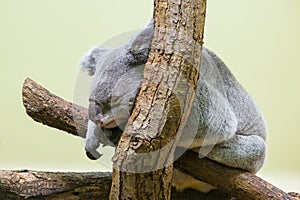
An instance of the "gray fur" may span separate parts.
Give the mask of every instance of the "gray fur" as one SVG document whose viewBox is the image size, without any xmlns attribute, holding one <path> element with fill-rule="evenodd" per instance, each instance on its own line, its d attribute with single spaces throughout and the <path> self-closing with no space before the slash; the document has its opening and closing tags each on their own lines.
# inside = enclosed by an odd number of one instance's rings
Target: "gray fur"
<svg viewBox="0 0 300 200">
<path fill-rule="evenodd" d="M 202 59 L 200 75 L 194 103 L 188 121 L 186 125 L 179 145 L 184 146 L 190 142 L 185 139 L 194 138 L 193 144 L 189 147 L 200 153 L 204 153 L 208 158 L 232 167 L 240 168 L 252 172 L 257 172 L 263 163 L 265 155 L 265 143 L 266 131 L 265 122 L 262 115 L 253 101 L 234 77 L 230 71 L 222 61 L 212 52 L 205 48 L 202 49 Z M 153 32 L 153 23 L 151 22 L 146 28 L 132 38 L 128 45 L 118 48 L 111 49 L 103 47 L 97 47 L 88 52 L 83 58 L 80 64 L 82 69 L 87 70 L 89 74 L 94 76 L 91 86 L 90 97 L 89 117 L 90 119 L 86 141 L 86 151 L 92 154 L 93 157 L 97 159 L 101 156 L 96 150 L 100 143 L 107 145 L 114 145 L 102 135 L 111 137 L 115 133 L 111 126 L 126 124 L 132 108 L 143 77 L 143 69 L 148 55 L 150 43 Z M 193 130 L 196 125 L 196 134 Z M 117 136 L 114 137 L 119 137 L 120 131 Z"/>
</svg>

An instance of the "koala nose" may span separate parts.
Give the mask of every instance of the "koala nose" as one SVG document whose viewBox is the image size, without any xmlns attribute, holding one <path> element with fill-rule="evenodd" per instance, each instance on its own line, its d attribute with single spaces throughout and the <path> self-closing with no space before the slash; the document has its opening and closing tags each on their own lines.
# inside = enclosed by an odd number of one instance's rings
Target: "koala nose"
<svg viewBox="0 0 300 200">
<path fill-rule="evenodd" d="M 90 100 L 89 107 L 89 119 L 92 121 L 98 126 L 106 128 L 113 128 L 117 126 L 116 121 L 110 116 L 112 115 L 108 115 L 106 109 L 108 109 L 108 106 L 107 106 L 100 104 L 93 100 Z"/>
</svg>

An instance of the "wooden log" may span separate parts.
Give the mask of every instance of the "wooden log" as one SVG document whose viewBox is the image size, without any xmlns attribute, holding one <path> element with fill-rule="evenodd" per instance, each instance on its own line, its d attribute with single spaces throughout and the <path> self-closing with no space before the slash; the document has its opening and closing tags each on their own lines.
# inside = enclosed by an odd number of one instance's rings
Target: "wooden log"
<svg viewBox="0 0 300 200">
<path fill-rule="evenodd" d="M 42 199 L 46 200 L 55 199 L 83 199 L 81 200 L 90 199 L 107 200 L 109 196 L 109 191 L 111 184 L 111 173 L 109 172 L 72 173 L 50 172 L 43 172 L 24 170 L 14 171 L 0 170 L 0 199 L 10 200 L 21 199 Z M 201 193 L 195 190 L 189 189 L 179 193 L 175 188 L 172 188 L 171 195 L 171 200 L 191 200 L 189 199 L 198 200 L 198 199 L 205 200 L 226 200 L 235 199 L 219 190 L 214 190 L 206 194 Z M 290 193 L 296 200 L 300 199 L 299 193 Z"/>
<path fill-rule="evenodd" d="M 202 159 L 199 159 L 196 153 L 191 151 L 187 151 L 179 159 L 174 162 L 174 167 L 190 175 L 199 180 L 201 180 L 215 186 L 220 190 L 238 199 L 249 199 L 247 200 L 258 199 L 264 200 L 271 199 L 290 200 L 295 198 L 253 174 L 236 169 L 230 168 L 206 158 Z M 87 123 L 86 108 L 84 108 L 66 101 L 52 94 L 47 90 L 30 79 L 28 77 L 23 84 L 23 100 L 26 111 L 34 120 L 55 128 L 66 131 L 76 136 L 84 137 L 83 131 L 85 133 Z M 82 133 L 78 134 L 73 117 L 73 112 L 77 118 L 82 120 L 77 121 L 83 124 L 76 123 Z"/>
<path fill-rule="evenodd" d="M 23 170 L 21 171 L 0 171 L 0 199 L 48 199 L 108 199 L 111 182 L 111 173 L 76 173 L 42 172 Z"/>
<path fill-rule="evenodd" d="M 49 200 L 55 199 L 57 200 L 62 199 L 77 200 L 81 199 L 84 200 L 88 199 L 107 200 L 109 197 L 109 193 L 112 181 L 110 172 L 101 172 L 79 173 L 44 172 L 24 170 L 16 171 L 8 171 L 4 170 L 0 172 L 0 199 L 10 200 L 15 199 L 38 199 Z M 219 199 L 226 200 L 231 198 L 228 195 L 218 190 L 205 194 L 199 192 L 195 190 L 189 189 L 182 192 L 176 191 L 176 189 L 172 187 L 171 195 L 173 200 L 191 199 L 212 200 Z"/>
</svg>

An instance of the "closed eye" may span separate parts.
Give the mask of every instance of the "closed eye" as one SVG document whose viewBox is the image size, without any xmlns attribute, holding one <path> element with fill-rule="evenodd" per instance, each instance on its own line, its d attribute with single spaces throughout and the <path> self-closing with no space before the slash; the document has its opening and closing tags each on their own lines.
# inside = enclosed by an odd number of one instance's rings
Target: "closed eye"
<svg viewBox="0 0 300 200">
<path fill-rule="evenodd" d="M 111 102 L 109 101 L 104 101 L 106 102 L 102 102 L 100 103 L 102 110 L 102 112 L 105 113 L 111 110 Z"/>
<path fill-rule="evenodd" d="M 113 104 L 120 104 L 121 98 L 122 97 L 117 96 L 119 97 L 112 97 L 111 102 Z"/>
<path fill-rule="evenodd" d="M 96 100 L 92 98 L 89 98 L 89 102 L 94 102 L 95 105 L 99 106 L 99 108 L 102 114 L 106 113 L 107 112 L 110 110 L 111 110 L 111 104 L 110 106 L 111 102 L 109 101 L 101 101 L 101 102 Z"/>
</svg>

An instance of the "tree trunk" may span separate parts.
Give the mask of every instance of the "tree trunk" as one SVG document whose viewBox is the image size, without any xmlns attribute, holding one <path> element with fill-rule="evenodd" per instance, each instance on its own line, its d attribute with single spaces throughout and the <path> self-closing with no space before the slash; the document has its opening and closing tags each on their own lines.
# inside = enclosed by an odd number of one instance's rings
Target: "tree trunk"
<svg viewBox="0 0 300 200">
<path fill-rule="evenodd" d="M 195 91 L 199 77 L 201 52 L 205 17 L 206 0 L 155 0 L 154 13 L 154 20 L 155 28 L 151 48 L 145 68 L 143 82 L 137 100 L 135 107 L 122 135 L 115 154 L 113 158 L 113 163 L 112 186 L 110 196 L 110 200 L 123 199 L 134 199 L 138 200 L 145 199 L 170 199 L 170 192 L 175 149 L 190 112 L 194 98 Z"/>
<path fill-rule="evenodd" d="M 209 193 L 207 197 L 210 197 L 207 199 L 226 199 L 224 193 L 241 200 L 248 199 L 246 200 L 259 199 L 263 200 L 274 199 L 293 199 L 292 197 L 276 187 L 258 177 L 253 174 L 239 170 L 231 168 L 205 158 L 203 159 L 199 159 L 196 153 L 191 151 L 186 151 L 174 164 L 175 168 L 190 175 L 199 180 L 204 181 L 218 187 L 218 189 L 224 192 L 223 194 L 219 192 Z M 82 133 L 78 135 L 75 126 L 66 126 L 71 124 L 75 124 L 74 119 L 87 119 L 86 113 L 86 109 L 63 100 L 60 98 L 52 94 L 47 90 L 30 79 L 26 79 L 23 86 L 23 102 L 27 113 L 35 120 L 50 126 L 56 125 L 54 127 L 68 132 L 74 135 L 83 137 Z M 3 176 L 0 175 L 0 191 L 11 191 L 9 185 L 14 185 L 14 182 L 7 182 L 3 181 Z M 87 120 L 79 120 L 77 126 L 79 126 L 82 132 L 86 132 Z M 172 199 L 176 199 L 178 197 L 188 197 L 185 195 L 194 194 L 187 192 L 181 193 L 173 193 Z M 28 187 L 32 190 L 37 189 L 39 184 Z M 194 196 L 190 196 L 185 199 L 198 199 Z M 204 197 L 207 195 L 202 195 L 196 193 L 199 197 Z M 59 181 L 61 178 L 53 178 L 53 180 Z M 107 188 L 101 185 L 100 181 L 98 187 Z M 47 119 L 54 119 L 55 123 Z M 73 113 L 75 114 L 75 118 L 73 118 Z M 13 180 L 12 178 L 8 178 L 8 180 Z M 294 194 L 295 198 L 298 194 Z M 66 127 L 72 127 L 66 129 Z"/>
</svg>

